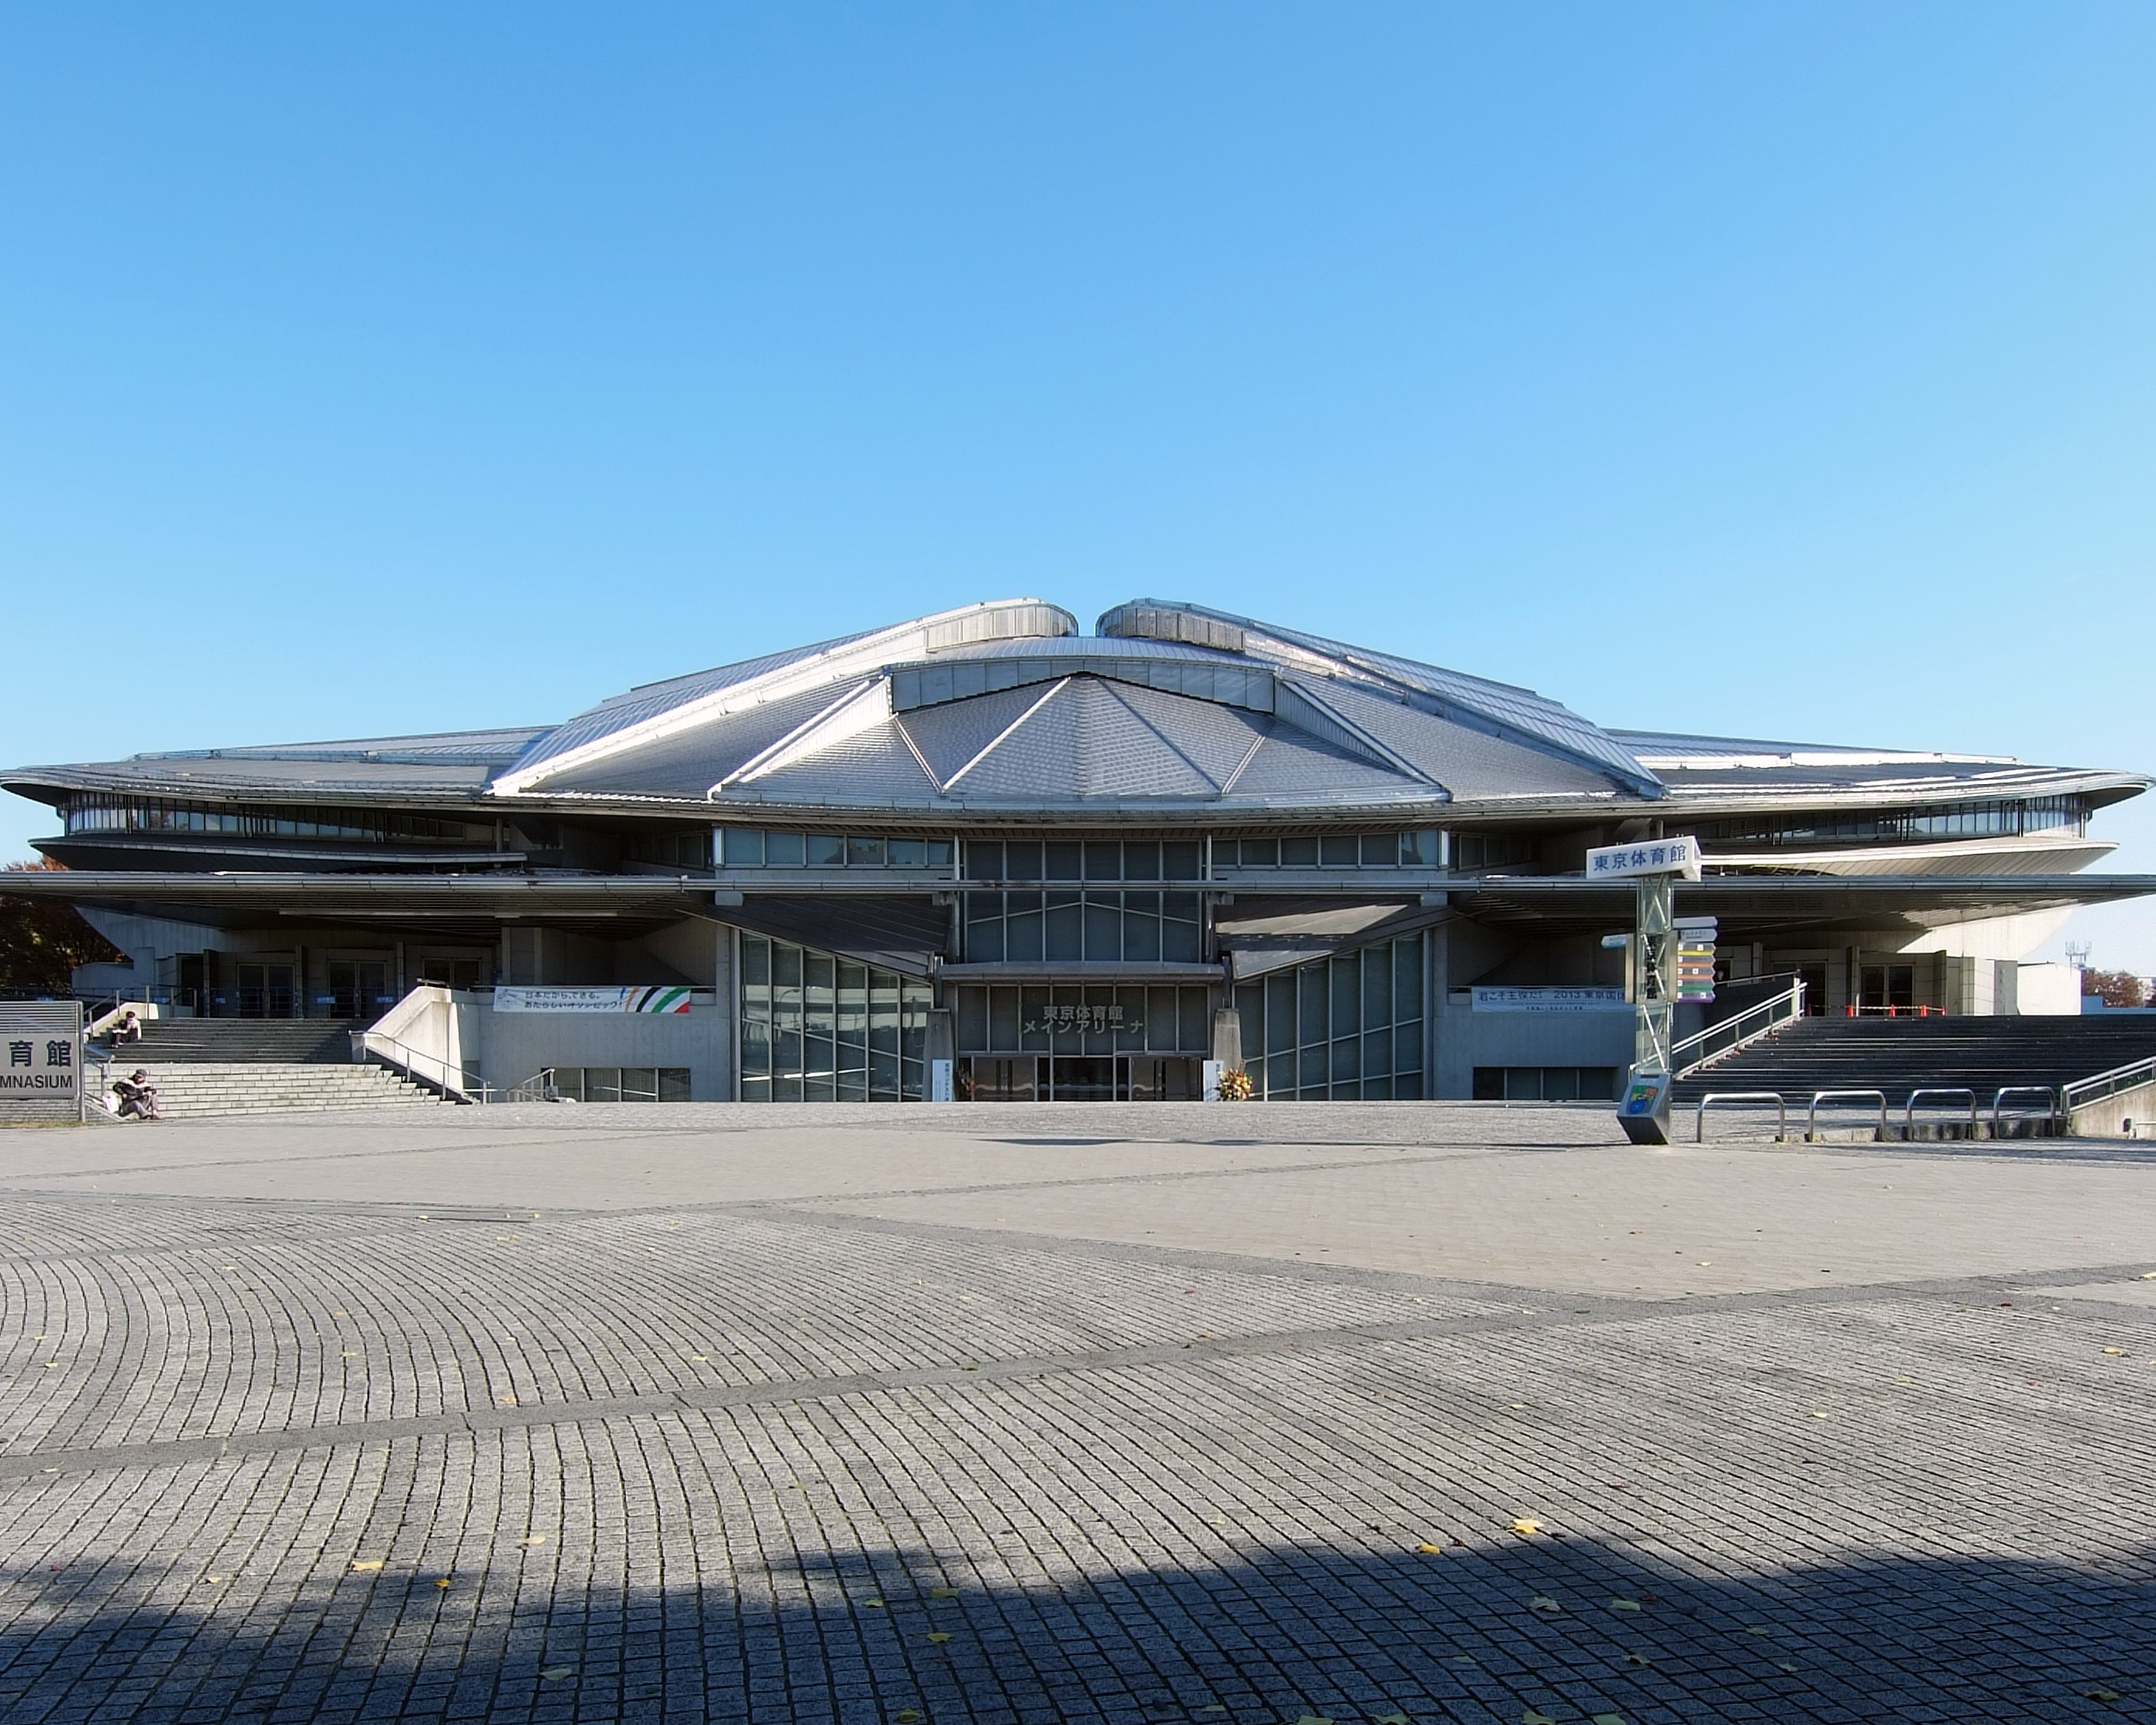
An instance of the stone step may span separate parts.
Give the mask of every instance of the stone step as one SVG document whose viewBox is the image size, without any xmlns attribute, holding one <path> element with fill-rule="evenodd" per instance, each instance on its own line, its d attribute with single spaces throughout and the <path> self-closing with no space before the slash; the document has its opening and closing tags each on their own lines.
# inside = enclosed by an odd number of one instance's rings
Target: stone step
<svg viewBox="0 0 2156 1725">
<path fill-rule="evenodd" d="M 331 1065 L 299 1063 L 140 1063 L 157 1090 L 160 1113 L 167 1118 L 344 1109 L 443 1106 L 440 1097 L 397 1073 L 377 1065 Z M 124 1074 L 136 1069 L 123 1060 L 116 1070 Z"/>
</svg>

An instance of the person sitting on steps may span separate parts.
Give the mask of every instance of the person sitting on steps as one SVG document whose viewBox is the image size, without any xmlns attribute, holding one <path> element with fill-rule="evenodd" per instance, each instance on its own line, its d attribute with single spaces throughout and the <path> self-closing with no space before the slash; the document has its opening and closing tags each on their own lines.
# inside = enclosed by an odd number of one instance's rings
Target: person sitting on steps
<svg viewBox="0 0 2156 1725">
<path fill-rule="evenodd" d="M 156 1089 L 146 1070 L 138 1068 L 129 1078 L 114 1079 L 112 1087 L 119 1100 L 117 1117 L 152 1121 L 159 1118 Z"/>
</svg>

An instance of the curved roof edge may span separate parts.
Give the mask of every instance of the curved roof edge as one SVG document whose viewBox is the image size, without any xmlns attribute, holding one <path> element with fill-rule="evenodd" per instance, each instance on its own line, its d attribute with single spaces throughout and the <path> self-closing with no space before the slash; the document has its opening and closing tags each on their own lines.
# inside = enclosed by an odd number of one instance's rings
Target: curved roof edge
<svg viewBox="0 0 2156 1725">
<path fill-rule="evenodd" d="M 1610 777 L 1643 799 L 1659 799 L 1666 791 L 1661 779 L 1610 734 L 1559 704 L 1527 690 L 1188 603 L 1140 598 L 1102 613 L 1095 628 L 1103 636 L 1149 639 L 1218 648 L 1273 662 L 1306 674 L 1353 683 L 1400 703 L 1496 738 L 1574 761 Z"/>
</svg>

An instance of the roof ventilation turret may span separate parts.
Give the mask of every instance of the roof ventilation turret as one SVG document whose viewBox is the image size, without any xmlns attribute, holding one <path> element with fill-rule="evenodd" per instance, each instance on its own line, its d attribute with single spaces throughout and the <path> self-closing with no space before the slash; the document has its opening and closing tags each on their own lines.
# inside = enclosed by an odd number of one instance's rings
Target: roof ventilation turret
<svg viewBox="0 0 2156 1725">
<path fill-rule="evenodd" d="M 1161 602 L 1143 599 L 1130 602 L 1101 614 L 1095 630 L 1098 636 L 1145 639 L 1202 646 L 1236 653 L 1245 651 L 1245 634 L 1240 626 L 1225 619 Z"/>
</svg>

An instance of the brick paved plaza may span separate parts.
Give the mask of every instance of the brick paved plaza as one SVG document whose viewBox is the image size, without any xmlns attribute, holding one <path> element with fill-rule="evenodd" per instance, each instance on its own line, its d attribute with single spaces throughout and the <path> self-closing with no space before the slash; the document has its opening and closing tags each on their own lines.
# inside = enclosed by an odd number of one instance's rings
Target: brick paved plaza
<svg viewBox="0 0 2156 1725">
<path fill-rule="evenodd" d="M 1 1134 L 0 1717 L 13 1720 L 679 1719 L 992 1721 L 2085 1720 L 2156 1717 L 2156 1160 L 2120 1146 L 1635 1149 L 1616 1142 L 1606 1109 L 1404 1105 L 937 1109 L 542 1107 Z"/>
</svg>

